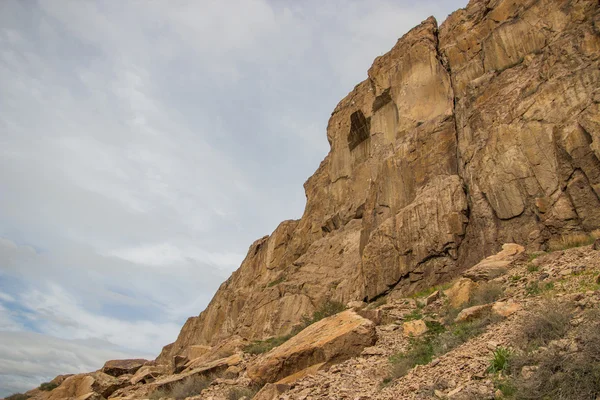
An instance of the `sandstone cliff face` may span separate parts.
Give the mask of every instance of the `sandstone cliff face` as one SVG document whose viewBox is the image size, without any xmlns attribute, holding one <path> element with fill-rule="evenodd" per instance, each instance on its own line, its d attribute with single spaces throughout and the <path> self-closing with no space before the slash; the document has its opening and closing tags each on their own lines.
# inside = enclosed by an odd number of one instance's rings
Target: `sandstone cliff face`
<svg viewBox="0 0 600 400">
<path fill-rule="evenodd" d="M 408 292 L 450 278 L 496 251 L 506 242 L 522 243 L 531 248 L 543 248 L 550 237 L 572 231 L 590 231 L 600 227 L 600 7 L 597 0 L 472 0 L 467 8 L 453 13 L 440 28 L 432 17 L 405 35 L 388 54 L 376 59 L 367 76 L 334 110 L 326 132 L 332 149 L 305 186 L 308 204 L 300 221 L 285 221 L 269 236 L 254 242 L 240 268 L 223 284 L 205 311 L 187 321 L 176 342 L 164 348 L 157 361 L 169 365 L 174 355 L 185 355 L 191 345 L 214 345 L 229 338 L 240 342 L 288 333 L 300 319 L 325 301 L 370 300 L 390 291 Z"/>
</svg>

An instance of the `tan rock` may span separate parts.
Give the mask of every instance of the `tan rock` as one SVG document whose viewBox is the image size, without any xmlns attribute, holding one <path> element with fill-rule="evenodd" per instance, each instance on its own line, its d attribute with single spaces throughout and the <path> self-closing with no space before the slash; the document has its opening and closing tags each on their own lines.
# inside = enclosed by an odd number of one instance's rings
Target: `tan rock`
<svg viewBox="0 0 600 400">
<path fill-rule="evenodd" d="M 403 335 L 406 337 L 416 337 L 420 336 L 428 331 L 428 328 L 423 320 L 414 320 L 408 321 L 403 323 Z"/>
<path fill-rule="evenodd" d="M 267 383 L 253 398 L 253 400 L 274 400 L 278 399 L 280 395 L 286 392 L 290 387 L 289 385 L 276 383 L 277 384 Z"/>
<path fill-rule="evenodd" d="M 471 299 L 472 294 L 474 290 L 477 286 L 477 284 L 471 280 L 467 278 L 462 278 L 457 281 L 448 289 L 444 293 L 448 300 L 450 307 L 457 308 L 468 303 Z"/>
<path fill-rule="evenodd" d="M 154 381 L 158 377 L 164 373 L 160 368 L 155 366 L 143 366 L 136 372 L 130 380 L 130 383 L 133 385 L 140 383 L 146 384 Z"/>
<path fill-rule="evenodd" d="M 429 305 L 433 303 L 440 298 L 441 298 L 441 291 L 439 290 L 437 290 L 435 291 L 425 299 L 425 305 Z"/>
<path fill-rule="evenodd" d="M 257 359 L 247 370 L 248 377 L 257 382 L 275 382 L 285 377 L 317 364 L 326 363 L 330 365 L 344 360 L 350 357 L 360 354 L 363 348 L 374 344 L 376 339 L 375 327 L 374 323 L 360 316 L 353 310 L 349 310 L 322 320 L 311 325 L 283 344 Z"/>
<path fill-rule="evenodd" d="M 481 305 L 469 307 L 461 311 L 455 319 L 455 322 L 467 322 L 475 320 L 480 318 L 486 315 L 490 312 L 492 308 L 492 304 L 484 304 L 486 305 Z"/>
<path fill-rule="evenodd" d="M 167 376 L 159 379 L 150 384 L 153 390 L 164 389 L 169 389 L 174 385 L 191 377 L 213 374 L 224 371 L 230 366 L 239 364 L 242 359 L 239 353 L 226 358 L 217 360 L 204 364 L 192 364 L 183 372 Z"/>
<path fill-rule="evenodd" d="M 347 308 L 351 308 L 357 310 L 359 310 L 365 308 L 367 305 L 368 304 L 362 301 L 352 301 L 347 304 Z"/>
<path fill-rule="evenodd" d="M 314 364 L 309 367 L 285 377 L 276 382 L 276 384 L 283 384 L 290 385 L 299 380 L 307 376 L 312 375 L 327 366 L 326 363 L 320 363 L 318 364 Z"/>
<path fill-rule="evenodd" d="M 122 360 L 115 360 L 107 361 L 104 365 L 101 371 L 109 375 L 116 377 L 126 374 L 133 374 L 145 364 L 149 360 L 141 359 L 126 359 Z"/>
<path fill-rule="evenodd" d="M 497 315 L 504 317 L 507 317 L 521 310 L 522 306 L 519 303 L 511 301 L 501 302 L 500 301 L 494 303 L 492 307 L 492 312 Z"/>
<path fill-rule="evenodd" d="M 486 281 L 491 280 L 506 273 L 515 260 L 525 251 L 525 247 L 512 243 L 502 245 L 503 250 L 498 253 L 483 260 L 463 273 L 463 276 L 476 282 L 479 281 Z"/>
</svg>

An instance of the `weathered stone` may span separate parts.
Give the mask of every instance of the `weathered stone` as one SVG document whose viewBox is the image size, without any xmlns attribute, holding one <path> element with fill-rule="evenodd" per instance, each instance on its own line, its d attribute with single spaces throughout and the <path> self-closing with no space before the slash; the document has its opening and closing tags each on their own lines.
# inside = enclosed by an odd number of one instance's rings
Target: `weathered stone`
<svg viewBox="0 0 600 400">
<path fill-rule="evenodd" d="M 492 307 L 492 312 L 497 315 L 503 317 L 507 317 L 521 310 L 522 306 L 518 303 L 513 301 L 501 302 L 500 301 L 494 303 Z"/>
<path fill-rule="evenodd" d="M 253 398 L 253 400 L 275 400 L 279 398 L 279 396 L 289 390 L 290 386 L 286 384 L 282 384 L 276 383 L 277 384 L 267 383 Z"/>
<path fill-rule="evenodd" d="M 444 293 L 447 298 L 449 303 L 451 307 L 456 308 L 468 303 L 474 290 L 477 286 L 477 284 L 471 280 L 467 278 L 461 278 L 453 284 L 453 286 L 446 290 Z"/>
<path fill-rule="evenodd" d="M 414 320 L 408 321 L 403 323 L 403 335 L 406 337 L 416 337 L 420 336 L 428 331 L 428 328 L 423 320 Z"/>
<path fill-rule="evenodd" d="M 154 381 L 158 377 L 164 373 L 159 367 L 153 366 L 143 366 L 136 372 L 130 380 L 130 383 L 133 385 L 140 383 L 146 384 Z"/>
<path fill-rule="evenodd" d="M 101 370 L 105 373 L 112 376 L 117 377 L 121 375 L 128 374 L 133 374 L 145 364 L 149 360 L 141 359 L 125 359 L 123 360 L 112 360 L 106 362 Z"/>
<path fill-rule="evenodd" d="M 248 377 L 257 382 L 274 382 L 317 364 L 326 363 L 330 365 L 359 354 L 364 347 L 373 345 L 376 339 L 375 327 L 374 323 L 360 316 L 353 310 L 349 310 L 322 320 L 311 325 L 289 340 L 256 360 L 247 370 Z"/>
<path fill-rule="evenodd" d="M 429 305 L 433 303 L 440 298 L 441 298 L 441 292 L 440 290 L 436 290 L 426 298 L 425 303 L 427 305 Z"/>
<path fill-rule="evenodd" d="M 486 315 L 490 312 L 492 308 L 492 304 L 484 304 L 486 305 L 481 305 L 469 307 L 462 310 L 455 319 L 455 322 L 468 322 L 473 320 L 478 319 Z"/>
<path fill-rule="evenodd" d="M 476 282 L 479 281 L 487 281 L 493 279 L 506 273 L 513 262 L 525 251 L 525 247 L 512 243 L 502 245 L 503 250 L 498 253 L 483 260 L 463 273 L 463 276 Z"/>
</svg>

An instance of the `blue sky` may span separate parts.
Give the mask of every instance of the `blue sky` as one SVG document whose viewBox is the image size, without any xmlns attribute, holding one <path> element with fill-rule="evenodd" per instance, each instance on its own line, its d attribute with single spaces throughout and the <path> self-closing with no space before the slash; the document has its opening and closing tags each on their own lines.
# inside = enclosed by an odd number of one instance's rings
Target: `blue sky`
<svg viewBox="0 0 600 400">
<path fill-rule="evenodd" d="M 272 231 L 281 220 L 301 217 L 305 200 L 302 185 L 329 150 L 325 130 L 329 116 L 338 101 L 363 79 L 373 59 L 389 50 L 400 36 L 431 14 L 442 20 L 452 11 L 466 5 L 466 0 L 412 2 L 400 0 L 302 2 L 254 0 L 204 1 L 36 1 L 2 0 L 0 4 L 0 395 L 28 389 L 61 373 L 97 370 L 107 358 L 156 356 L 163 345 L 174 341 L 185 318 L 200 313 L 227 275 L 237 268 L 252 241 Z"/>
</svg>

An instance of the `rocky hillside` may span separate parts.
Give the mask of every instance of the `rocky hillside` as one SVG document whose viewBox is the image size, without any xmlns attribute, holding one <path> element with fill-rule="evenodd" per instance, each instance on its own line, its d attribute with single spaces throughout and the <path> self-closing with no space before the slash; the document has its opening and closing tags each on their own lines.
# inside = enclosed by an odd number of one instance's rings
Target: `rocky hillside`
<svg viewBox="0 0 600 400">
<path fill-rule="evenodd" d="M 222 285 L 209 305 L 199 316 L 188 319 L 175 342 L 166 346 L 155 361 L 118 361 L 93 374 L 56 378 L 54 390 L 29 393 L 43 399 L 140 398 L 163 395 L 175 397 L 173 389 L 193 380 L 205 390 L 199 398 L 225 399 L 237 387 L 241 396 L 250 395 L 255 385 L 265 385 L 258 398 L 415 398 L 473 392 L 493 396 L 497 386 L 484 372 L 492 343 L 509 346 L 518 318 L 538 302 L 547 279 L 554 283 L 580 272 L 597 273 L 599 255 L 588 247 L 565 253 L 549 253 L 534 273 L 526 270 L 524 257 L 555 249 L 561 237 L 568 244 L 586 244 L 592 232 L 600 227 L 600 6 L 597 0 L 472 0 L 467 7 L 452 14 L 440 27 L 432 17 L 402 37 L 390 52 L 376 59 L 363 80 L 333 110 L 326 133 L 332 150 L 305 184 L 307 203 L 302 219 L 282 222 L 273 233 L 254 242 L 240 268 Z M 390 357 L 409 352 L 415 338 L 425 334 L 433 350 L 442 332 L 481 318 L 484 322 L 449 351 L 431 350 L 416 369 L 402 361 L 403 373 L 390 373 Z M 472 303 L 480 281 L 496 280 L 498 294 Z M 409 296 L 450 281 L 454 286 L 422 301 Z M 483 307 L 458 322 L 453 312 L 466 305 Z M 560 288 L 564 296 L 580 296 L 580 291 Z M 599 292 L 592 292 L 580 300 L 595 302 Z M 504 243 L 511 243 L 497 257 L 478 262 L 500 251 Z M 578 259 L 586 259 L 586 268 L 579 271 Z M 568 268 L 554 268 L 554 257 Z M 536 281 L 538 292 L 526 289 Z M 446 382 L 434 387 L 438 377 Z"/>
</svg>

